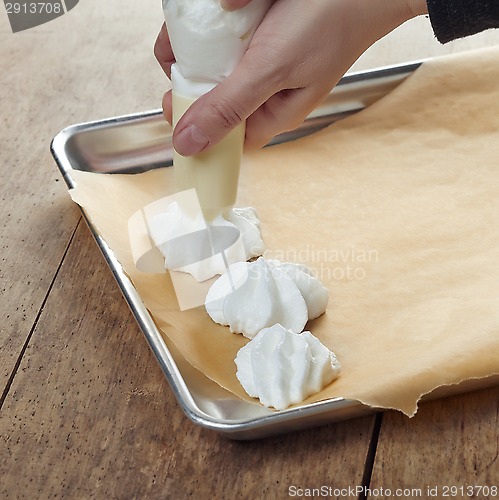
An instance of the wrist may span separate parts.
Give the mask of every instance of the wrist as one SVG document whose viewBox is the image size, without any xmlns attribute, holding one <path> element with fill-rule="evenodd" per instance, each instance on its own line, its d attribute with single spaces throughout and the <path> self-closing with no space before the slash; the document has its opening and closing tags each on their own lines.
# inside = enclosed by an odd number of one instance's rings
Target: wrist
<svg viewBox="0 0 499 500">
<path fill-rule="evenodd" d="M 350 0 L 349 6 L 356 6 L 356 22 L 364 26 L 363 34 L 367 38 L 367 46 L 386 35 L 400 25 L 413 18 L 427 13 L 426 0 Z"/>
<path fill-rule="evenodd" d="M 411 17 L 416 17 L 420 15 L 424 15 L 428 14 L 428 9 L 427 5 L 426 0 L 407 0 L 408 7 L 412 13 L 414 15 Z"/>
</svg>

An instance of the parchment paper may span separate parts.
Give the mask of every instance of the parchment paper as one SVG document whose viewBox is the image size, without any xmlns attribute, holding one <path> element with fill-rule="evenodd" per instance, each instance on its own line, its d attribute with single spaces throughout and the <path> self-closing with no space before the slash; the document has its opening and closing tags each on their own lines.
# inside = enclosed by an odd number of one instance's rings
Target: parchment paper
<svg viewBox="0 0 499 500">
<path fill-rule="evenodd" d="M 307 402 L 340 396 L 376 407 L 395 408 L 413 416 L 420 397 L 438 387 L 499 373 L 499 49 L 489 49 L 427 62 L 391 94 L 365 110 L 314 135 L 245 156 L 238 205 L 254 205 L 260 214 L 267 251 L 266 256 L 307 264 L 331 291 L 328 312 L 306 326 L 337 354 L 343 368 L 340 378 Z M 169 337 L 187 360 L 213 380 L 243 399 L 248 399 L 235 376 L 234 356 L 247 340 L 212 322 L 202 307 L 180 313 L 169 275 L 140 273 L 133 264 L 128 237 L 128 219 L 135 211 L 173 191 L 171 168 L 134 175 L 109 175 L 73 172 L 78 187 L 70 194 L 85 210 L 126 270 L 162 332 Z"/>
</svg>

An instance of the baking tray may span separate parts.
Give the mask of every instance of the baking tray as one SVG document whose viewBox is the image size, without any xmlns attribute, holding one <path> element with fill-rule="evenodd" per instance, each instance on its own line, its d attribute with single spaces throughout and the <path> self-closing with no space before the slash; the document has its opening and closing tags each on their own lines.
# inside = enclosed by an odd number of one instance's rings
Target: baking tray
<svg viewBox="0 0 499 500">
<path fill-rule="evenodd" d="M 355 401 L 336 398 L 277 412 L 272 411 L 260 405 L 243 401 L 213 382 L 185 361 L 168 339 L 160 333 L 140 297 L 111 250 L 100 236 L 83 211 L 84 217 L 143 333 L 185 414 L 196 424 L 235 439 L 254 439 L 360 416 L 375 411 Z M 107 173 L 136 173 L 171 166 L 173 153 L 171 128 L 164 120 L 160 110 L 146 112 L 75 125 L 65 128 L 51 142 L 51 151 L 69 188 L 73 188 L 75 184 L 71 175 L 73 170 Z M 397 66 L 391 66 L 345 76 L 325 100 L 297 130 L 277 136 L 268 146 L 292 140 L 314 132 L 334 122 L 363 109 L 387 94 L 399 85 L 423 63 L 419 61 Z M 474 381 L 433 392 L 431 397 L 439 397 L 499 382 L 495 379 Z"/>
</svg>

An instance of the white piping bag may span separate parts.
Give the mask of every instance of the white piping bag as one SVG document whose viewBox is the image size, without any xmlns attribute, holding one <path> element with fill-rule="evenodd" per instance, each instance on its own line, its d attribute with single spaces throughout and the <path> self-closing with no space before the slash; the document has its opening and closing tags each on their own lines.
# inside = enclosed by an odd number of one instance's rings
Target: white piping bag
<svg viewBox="0 0 499 500">
<path fill-rule="evenodd" d="M 212 89 L 232 72 L 244 55 L 255 31 L 270 7 L 271 0 L 254 0 L 244 8 L 231 12 L 223 10 L 219 0 L 163 0 L 163 8 L 169 35 L 176 62 L 172 67 L 172 78 L 173 122 L 174 126 L 191 104 L 201 96 Z M 226 215 L 236 201 L 240 167 L 245 133 L 245 122 L 228 133 L 223 140 L 208 151 L 189 157 L 184 157 L 175 152 L 174 157 L 175 182 L 179 191 L 195 188 L 205 218 L 208 223 L 221 215 Z"/>
</svg>

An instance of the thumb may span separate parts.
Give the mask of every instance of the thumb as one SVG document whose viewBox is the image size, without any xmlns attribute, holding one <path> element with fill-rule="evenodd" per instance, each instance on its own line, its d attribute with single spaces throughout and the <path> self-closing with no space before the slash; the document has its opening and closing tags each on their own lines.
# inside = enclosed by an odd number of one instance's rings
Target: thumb
<svg viewBox="0 0 499 500">
<path fill-rule="evenodd" d="M 233 129 L 244 121 L 257 109 L 275 93 L 270 84 L 271 79 L 265 74 L 258 74 L 259 81 L 255 81 L 256 72 L 251 70 L 252 65 L 245 62 L 244 57 L 242 62 L 231 75 L 209 92 L 195 101 L 179 120 L 174 130 L 173 143 L 176 151 L 183 156 L 191 156 L 207 149 L 216 144 Z"/>
</svg>

